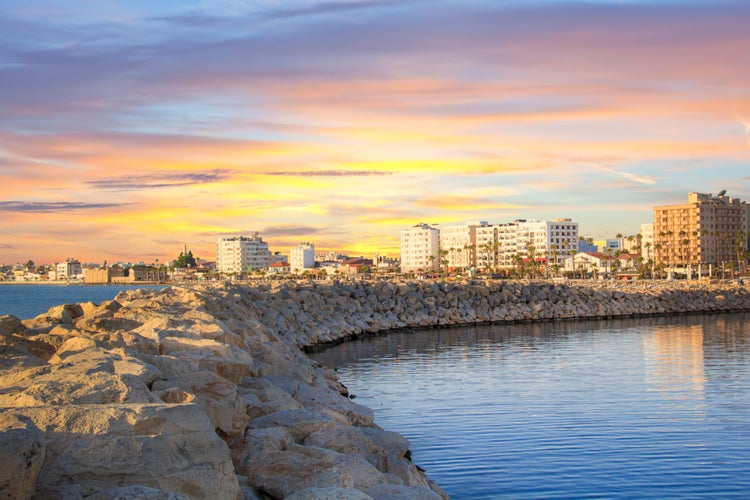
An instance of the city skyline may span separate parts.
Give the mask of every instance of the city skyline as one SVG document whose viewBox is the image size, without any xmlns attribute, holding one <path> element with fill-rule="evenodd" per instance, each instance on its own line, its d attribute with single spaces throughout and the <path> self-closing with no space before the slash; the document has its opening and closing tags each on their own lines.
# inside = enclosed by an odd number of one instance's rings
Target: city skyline
<svg viewBox="0 0 750 500">
<path fill-rule="evenodd" d="M 548 220 L 565 216 L 579 223 L 580 233 L 600 241 L 621 234 L 637 234 L 642 223 L 652 222 L 654 206 L 683 202 L 687 192 L 727 193 L 744 201 L 750 191 L 750 67 L 743 62 L 750 51 L 750 6 L 738 1 L 563 2 L 403 1 L 280 2 L 202 1 L 169 2 L 123 1 L 101 3 L 6 0 L 0 8 L 0 182 L 0 263 L 35 262 L 166 259 L 175 257 L 186 242 L 196 256 L 214 255 L 218 237 L 256 231 L 277 250 L 285 251 L 308 239 L 319 249 L 358 254 L 398 255 L 400 230 L 421 222 L 450 225 L 478 219 L 501 224 L 518 218 Z"/>
</svg>

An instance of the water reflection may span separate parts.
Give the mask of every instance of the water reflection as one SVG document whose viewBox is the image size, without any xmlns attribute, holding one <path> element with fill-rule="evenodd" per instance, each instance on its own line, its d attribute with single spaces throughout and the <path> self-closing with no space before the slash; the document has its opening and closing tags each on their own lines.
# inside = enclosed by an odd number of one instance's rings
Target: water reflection
<svg viewBox="0 0 750 500">
<path fill-rule="evenodd" d="M 327 366 L 338 368 L 342 380 L 362 403 L 375 410 L 377 424 L 408 436 L 415 460 L 455 498 L 584 497 L 632 498 L 637 497 L 743 497 L 750 489 L 750 346 L 747 332 L 750 315 L 736 314 L 581 322 L 556 322 L 408 332 L 363 338 L 312 355 Z"/>
<path fill-rule="evenodd" d="M 664 327 L 657 330 L 652 334 L 643 336 L 643 341 L 646 371 L 646 378 L 648 386 L 668 397 L 702 400 L 706 383 L 704 365 L 704 323 L 695 325 L 677 325 L 671 328 Z M 685 394 L 686 390 L 693 394 Z"/>
</svg>

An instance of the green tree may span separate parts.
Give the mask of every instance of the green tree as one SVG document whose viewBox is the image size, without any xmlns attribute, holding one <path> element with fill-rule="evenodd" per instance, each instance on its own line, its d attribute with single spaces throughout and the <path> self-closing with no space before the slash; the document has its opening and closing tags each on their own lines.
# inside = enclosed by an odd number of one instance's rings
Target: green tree
<svg viewBox="0 0 750 500">
<path fill-rule="evenodd" d="M 196 261 L 191 251 L 186 252 L 188 253 L 181 252 L 175 262 L 174 266 L 177 268 L 196 267 Z"/>
</svg>

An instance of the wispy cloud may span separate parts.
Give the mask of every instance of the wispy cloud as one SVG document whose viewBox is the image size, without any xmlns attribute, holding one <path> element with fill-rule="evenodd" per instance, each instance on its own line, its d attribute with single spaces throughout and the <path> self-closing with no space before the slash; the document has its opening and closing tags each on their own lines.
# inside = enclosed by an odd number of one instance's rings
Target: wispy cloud
<svg viewBox="0 0 750 500">
<path fill-rule="evenodd" d="M 279 176 L 312 177 L 329 177 L 370 176 L 382 176 L 391 175 L 395 172 L 368 170 L 308 170 L 310 171 L 297 170 L 295 171 L 272 171 L 262 172 L 266 175 Z"/>
<path fill-rule="evenodd" d="M 105 208 L 120 207 L 128 205 L 127 203 L 94 203 L 72 202 L 37 202 L 15 201 L 0 202 L 0 212 L 69 212 L 85 210 L 92 210 Z"/>
<path fill-rule="evenodd" d="M 148 175 L 127 176 L 86 181 L 86 184 L 95 188 L 107 190 L 116 190 L 121 191 L 166 188 L 212 183 L 222 181 L 230 178 L 233 172 L 225 169 L 210 170 L 212 171 L 196 172 L 171 173 Z"/>
<path fill-rule="evenodd" d="M 610 167 L 600 167 L 599 170 L 613 175 L 617 177 L 626 179 L 629 181 L 639 184 L 649 185 L 653 185 L 657 183 L 657 181 L 655 178 L 633 173 L 632 172 L 624 171 L 617 170 Z"/>
<path fill-rule="evenodd" d="M 321 232 L 321 228 L 312 226 L 303 226 L 283 225 L 281 226 L 273 226 L 264 228 L 261 234 L 265 237 L 270 237 L 293 236 L 303 237 L 317 234 Z"/>
</svg>

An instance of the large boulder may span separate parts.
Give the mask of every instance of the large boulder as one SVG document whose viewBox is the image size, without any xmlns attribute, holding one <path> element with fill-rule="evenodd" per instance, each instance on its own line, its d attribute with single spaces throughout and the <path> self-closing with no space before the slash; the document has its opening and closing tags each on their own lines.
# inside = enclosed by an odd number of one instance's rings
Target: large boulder
<svg viewBox="0 0 750 500">
<path fill-rule="evenodd" d="M 155 380 L 151 389 L 160 396 L 173 395 L 177 391 L 194 397 L 193 402 L 201 407 L 209 417 L 214 427 L 226 437 L 236 437 L 243 434 L 247 425 L 249 418 L 245 412 L 244 400 L 240 395 L 236 385 L 217 374 L 207 371 L 198 371 L 182 377 Z"/>
<path fill-rule="evenodd" d="M 20 319 L 14 316 L 8 315 L 2 315 L 0 318 L 0 338 L 10 336 L 17 333 L 22 333 L 25 329 Z"/>
<path fill-rule="evenodd" d="M 320 488 L 336 487 L 349 489 L 366 490 L 379 483 L 387 483 L 389 478 L 380 472 L 362 457 L 342 454 L 326 449 L 292 444 L 284 451 L 260 455 L 247 474 L 248 482 L 257 489 L 266 492 L 275 497 L 284 498 L 294 493 L 311 487 Z"/>
<path fill-rule="evenodd" d="M 37 478 L 41 470 L 45 456 L 45 450 L 44 435 L 29 418 L 3 411 L 0 415 L 0 476 L 0 498 L 17 499 L 31 498 L 35 490 Z"/>
<path fill-rule="evenodd" d="M 60 349 L 62 356 L 55 355 L 49 364 L 11 370 L 0 374 L 0 386 L 4 389 L 0 394 L 0 406 L 10 407 L 75 404 L 143 403 L 158 401 L 147 386 L 159 375 L 156 368 L 122 353 L 106 351 L 97 348 L 91 349 L 82 348 L 80 339 L 71 339 Z M 67 344 L 75 346 L 71 352 L 64 349 Z"/>
<path fill-rule="evenodd" d="M 227 446 L 216 434 L 212 425 L 202 410 L 196 405 L 121 404 L 117 405 L 78 405 L 17 408 L 13 411 L 29 418 L 45 434 L 46 458 L 37 482 L 37 494 L 41 497 L 55 497 L 60 490 L 71 485 L 106 490 L 131 486 L 139 486 L 193 498 L 216 498 L 239 499 L 240 490 Z"/>
</svg>

